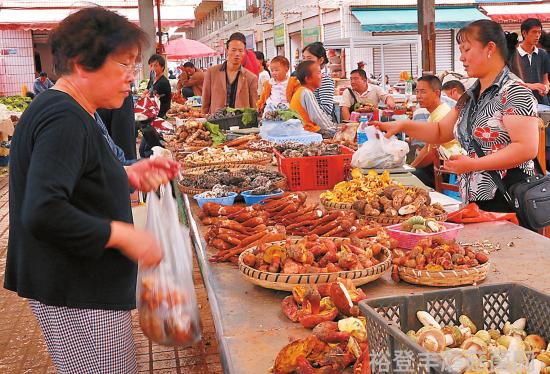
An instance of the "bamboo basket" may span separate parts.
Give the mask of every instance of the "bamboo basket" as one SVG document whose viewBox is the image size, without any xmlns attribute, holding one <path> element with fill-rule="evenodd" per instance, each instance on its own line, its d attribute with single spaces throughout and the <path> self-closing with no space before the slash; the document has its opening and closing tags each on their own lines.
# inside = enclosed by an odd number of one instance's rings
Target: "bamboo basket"
<svg viewBox="0 0 550 374">
<path fill-rule="evenodd" d="M 266 153 L 266 157 L 256 159 L 244 160 L 236 162 L 223 162 L 201 163 L 193 163 L 185 162 L 185 160 L 181 161 L 182 167 L 187 168 L 194 168 L 204 166 L 214 166 L 233 167 L 236 165 L 268 165 L 272 160 L 272 155 Z"/>
<path fill-rule="evenodd" d="M 199 194 L 208 191 L 212 190 L 210 189 L 203 189 L 190 187 L 182 185 L 181 182 L 178 182 L 178 187 L 181 192 L 185 194 Z M 277 189 L 285 190 L 287 186 L 287 182 L 286 177 L 283 176 L 283 178 L 275 183 L 274 182 L 274 187 L 279 188 Z M 235 192 L 239 194 L 243 191 L 250 189 L 249 187 L 245 188 L 239 188 L 235 187 L 230 190 L 230 191 Z"/>
<path fill-rule="evenodd" d="M 423 270 L 419 270 L 402 266 L 398 267 L 399 278 L 408 283 L 419 285 L 438 287 L 450 287 L 477 284 L 486 278 L 490 267 L 490 262 L 469 269 L 457 270 L 431 271 Z"/>
<path fill-rule="evenodd" d="M 239 270 L 241 274 L 247 281 L 264 288 L 285 291 L 291 291 L 297 285 L 307 285 L 322 284 L 334 282 L 339 278 L 351 279 L 355 286 L 360 286 L 376 280 L 391 268 L 391 254 L 389 250 L 385 250 L 385 260 L 378 264 L 367 269 L 352 271 L 346 271 L 327 273 L 292 274 L 265 272 L 250 267 L 243 262 L 243 258 L 246 254 L 254 251 L 256 247 L 252 247 L 244 251 L 239 257 L 238 262 Z M 286 241 L 280 241 L 267 244 L 277 244 L 284 245 Z"/>
<path fill-rule="evenodd" d="M 223 166 L 217 165 L 219 166 L 205 166 L 183 169 L 182 172 L 182 176 L 190 178 L 199 178 L 205 174 L 206 172 L 210 172 L 214 170 L 228 168 L 231 173 L 235 173 L 244 168 L 253 167 L 263 170 L 268 170 L 268 168 L 264 165 L 239 164 L 234 166 L 229 167 Z"/>
</svg>

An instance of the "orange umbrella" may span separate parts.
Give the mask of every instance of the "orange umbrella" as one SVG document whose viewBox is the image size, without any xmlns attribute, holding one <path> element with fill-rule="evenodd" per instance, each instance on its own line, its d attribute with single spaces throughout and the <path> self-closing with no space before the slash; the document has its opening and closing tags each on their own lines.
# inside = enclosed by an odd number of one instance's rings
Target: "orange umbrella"
<svg viewBox="0 0 550 374">
<path fill-rule="evenodd" d="M 168 42 L 165 47 L 167 58 L 171 60 L 177 60 L 193 58 L 206 57 L 210 57 L 219 55 L 219 52 L 216 51 L 202 43 L 198 41 L 184 38 L 179 38 Z"/>
</svg>

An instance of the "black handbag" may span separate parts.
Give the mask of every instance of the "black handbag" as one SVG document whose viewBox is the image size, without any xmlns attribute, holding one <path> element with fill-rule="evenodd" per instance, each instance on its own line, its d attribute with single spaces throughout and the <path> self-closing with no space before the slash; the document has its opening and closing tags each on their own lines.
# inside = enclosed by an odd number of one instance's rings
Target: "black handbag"
<svg viewBox="0 0 550 374">
<path fill-rule="evenodd" d="M 550 177 L 544 173 L 537 158 L 534 159 L 535 165 L 542 174 L 525 177 L 523 180 L 514 184 L 507 189 L 499 173 L 495 171 L 487 171 L 506 201 L 516 213 L 522 226 L 531 230 L 535 231 L 546 226 L 550 225 Z M 479 144 L 473 139 L 473 146 L 479 158 L 486 156 Z"/>
</svg>

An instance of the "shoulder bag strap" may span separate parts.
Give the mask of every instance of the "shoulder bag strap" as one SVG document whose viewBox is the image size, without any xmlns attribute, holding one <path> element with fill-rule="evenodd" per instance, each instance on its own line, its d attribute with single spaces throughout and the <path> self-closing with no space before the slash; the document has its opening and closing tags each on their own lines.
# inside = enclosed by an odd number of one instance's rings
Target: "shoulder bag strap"
<svg viewBox="0 0 550 374">
<path fill-rule="evenodd" d="M 352 89 L 348 87 L 349 88 L 347 88 L 352 97 L 354 101 L 353 106 L 352 104 L 352 109 L 354 105 L 357 104 L 358 100 Z"/>
</svg>

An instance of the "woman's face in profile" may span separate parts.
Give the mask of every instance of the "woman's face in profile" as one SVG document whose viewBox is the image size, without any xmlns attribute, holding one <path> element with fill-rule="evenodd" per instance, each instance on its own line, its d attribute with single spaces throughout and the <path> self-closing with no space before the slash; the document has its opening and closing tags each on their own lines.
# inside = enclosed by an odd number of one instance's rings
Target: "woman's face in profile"
<svg viewBox="0 0 550 374">
<path fill-rule="evenodd" d="M 97 91 L 93 93 L 97 98 L 98 107 L 103 108 L 113 109 L 121 107 L 125 99 L 130 93 L 130 84 L 135 80 L 135 76 L 138 69 L 136 66 L 136 60 L 138 56 L 138 47 L 118 51 L 109 55 L 102 66 L 97 71 L 93 72 L 93 78 L 96 82 Z"/>
</svg>

